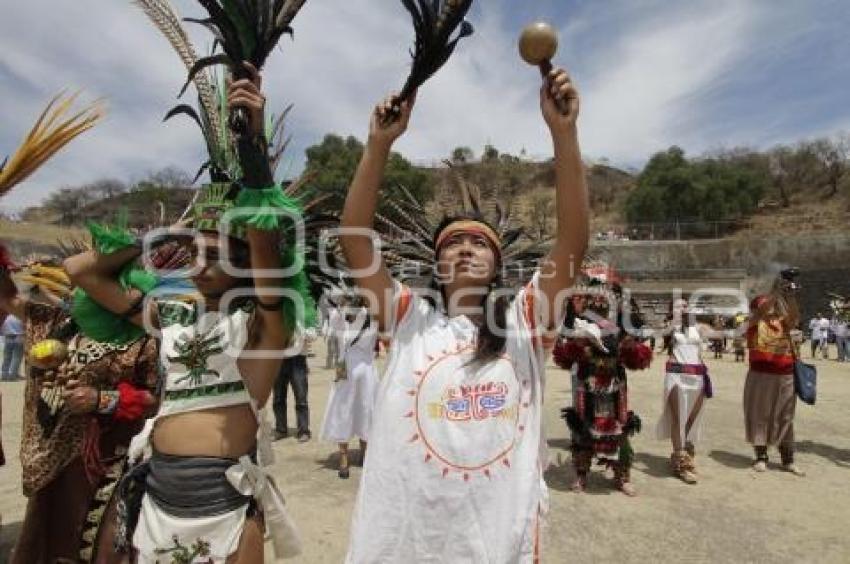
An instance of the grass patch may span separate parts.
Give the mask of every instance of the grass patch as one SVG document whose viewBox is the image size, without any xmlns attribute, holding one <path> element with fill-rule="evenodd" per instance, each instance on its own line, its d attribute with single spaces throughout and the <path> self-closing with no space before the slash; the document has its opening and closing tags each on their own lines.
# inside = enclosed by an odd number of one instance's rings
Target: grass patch
<svg viewBox="0 0 850 564">
<path fill-rule="evenodd" d="M 60 241 L 69 242 L 74 239 L 88 240 L 89 236 L 86 229 L 78 227 L 62 227 L 53 225 L 23 222 L 16 222 L 5 220 L 0 220 L 0 239 L 14 239 L 48 245 L 53 245 Z"/>
</svg>

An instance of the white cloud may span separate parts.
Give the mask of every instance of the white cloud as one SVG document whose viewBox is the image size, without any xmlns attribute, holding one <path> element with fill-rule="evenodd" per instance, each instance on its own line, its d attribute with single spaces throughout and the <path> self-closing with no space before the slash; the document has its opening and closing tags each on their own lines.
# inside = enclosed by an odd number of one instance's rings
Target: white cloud
<svg viewBox="0 0 850 564">
<path fill-rule="evenodd" d="M 618 161 L 634 162 L 679 141 L 687 132 L 697 128 L 705 117 L 700 107 L 701 100 L 714 89 L 727 71 L 746 55 L 752 38 L 751 31 L 758 14 L 753 3 L 726 1 L 687 3 L 687 9 L 670 10 L 663 16 L 640 22 L 614 41 L 610 49 L 593 55 L 585 64 L 590 73 L 584 84 L 584 107 L 582 123 L 586 151 Z"/>
<path fill-rule="evenodd" d="M 63 184 L 75 184 L 105 176 L 136 177 L 158 166 L 176 165 L 191 172 L 202 160 L 203 145 L 190 122 L 161 125 L 161 117 L 173 103 L 186 73 L 174 52 L 138 9 L 125 0 L 30 0 L 6 7 L 0 24 L 0 97 L 3 128 L 0 132 L 0 151 L 10 151 L 51 96 L 62 87 L 84 87 L 91 97 L 105 96 L 110 102 L 110 119 L 77 142 L 1 203 L 5 206 L 29 206 Z M 650 153 L 676 143 L 698 150 L 750 135 L 758 141 L 765 137 L 750 125 L 735 126 L 736 114 L 726 115 L 721 129 L 707 102 L 728 86 L 728 79 L 769 37 L 790 50 L 793 42 L 773 39 L 784 31 L 771 28 L 774 3 L 700 0 L 673 7 L 668 3 L 647 3 L 639 10 L 630 1 L 610 1 L 602 10 L 597 3 L 574 8 L 556 1 L 540 15 L 562 23 L 562 48 L 558 61 L 571 67 L 583 97 L 581 133 L 585 154 L 627 164 L 640 164 Z M 328 132 L 365 136 L 370 108 L 390 90 L 400 88 L 410 63 L 406 53 L 413 38 L 409 18 L 399 2 L 370 0 L 312 0 L 295 20 L 296 41 L 284 40 L 264 72 L 272 111 L 294 102 L 289 127 L 295 138 L 293 158 L 296 168 L 303 157 L 298 153 Z M 550 141 L 538 109 L 539 75 L 516 54 L 516 35 L 524 23 L 512 19 L 517 7 L 507 0 L 483 0 L 474 11 L 475 35 L 462 43 L 455 58 L 421 92 L 411 129 L 397 148 L 416 161 L 442 159 L 456 146 L 467 145 L 479 152 L 486 142 L 516 154 L 523 148 L 540 158 L 551 153 Z M 202 10 L 194 0 L 171 0 L 186 15 L 200 15 Z M 208 34 L 189 26 L 201 49 L 208 41 Z M 778 119 L 774 128 L 779 136 L 784 123 Z"/>
</svg>

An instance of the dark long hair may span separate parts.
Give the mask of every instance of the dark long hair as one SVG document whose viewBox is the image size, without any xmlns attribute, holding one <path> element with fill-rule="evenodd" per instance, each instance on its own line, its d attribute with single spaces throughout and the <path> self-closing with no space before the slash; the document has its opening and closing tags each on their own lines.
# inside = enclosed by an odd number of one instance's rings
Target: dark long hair
<svg viewBox="0 0 850 564">
<path fill-rule="evenodd" d="M 670 304 L 666 318 L 669 322 L 669 327 L 667 327 L 663 339 L 663 349 L 669 355 L 673 355 L 674 337 L 676 331 L 675 322 L 676 321 L 675 312 L 676 300 L 674 299 Z M 691 323 L 692 317 L 689 311 L 686 315 L 683 311 L 680 316 L 681 330 L 683 334 L 687 335 L 689 329 L 692 325 Z"/>
<path fill-rule="evenodd" d="M 478 335 L 473 363 L 484 365 L 500 357 L 504 352 L 506 341 L 506 324 L 507 310 L 513 297 L 505 294 L 503 284 L 501 259 L 497 256 L 496 274 L 490 284 L 487 293 L 482 299 L 483 315 L 483 322 L 477 325 Z M 466 212 L 460 214 L 444 217 L 437 227 L 433 235 L 433 243 L 435 250 L 435 260 L 439 261 L 436 245 L 440 235 L 449 225 L 459 221 L 475 221 L 485 224 L 496 232 L 498 231 L 478 212 Z M 435 274 L 431 281 L 430 287 L 442 297 L 443 303 L 447 303 L 444 288 L 437 280 L 435 266 Z M 492 327 L 488 322 L 491 318 L 494 323 Z"/>
</svg>

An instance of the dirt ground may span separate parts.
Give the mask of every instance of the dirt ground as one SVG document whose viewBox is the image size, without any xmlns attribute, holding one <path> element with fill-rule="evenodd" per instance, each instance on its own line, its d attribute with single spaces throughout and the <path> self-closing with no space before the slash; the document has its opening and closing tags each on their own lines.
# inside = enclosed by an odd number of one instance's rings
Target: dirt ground
<svg viewBox="0 0 850 564">
<path fill-rule="evenodd" d="M 569 459 L 567 430 L 558 412 L 570 399 L 569 380 L 565 371 L 550 366 L 546 402 L 546 425 L 552 465 L 545 475 L 550 488 L 551 506 L 544 538 L 544 562 L 850 562 L 850 489 L 845 481 L 850 478 L 850 364 L 819 360 L 819 398 L 815 408 L 798 403 L 796 423 L 798 462 L 809 474 L 803 479 L 777 470 L 778 455 L 772 451 L 771 471 L 758 475 L 750 470 L 751 452 L 744 440 L 741 402 L 745 368 L 728 358 L 709 361 L 716 396 L 706 405 L 703 440 L 698 449 L 699 484 L 691 487 L 670 476 L 668 469 L 669 444 L 655 440 L 654 427 L 660 412 L 663 358 L 659 355 L 650 370 L 633 374 L 630 383 L 632 408 L 643 417 L 644 431 L 635 438 L 636 461 L 632 477 L 640 495 L 630 499 L 612 489 L 600 471 L 593 474 L 587 494 L 575 494 L 567 491 L 573 475 Z M 336 478 L 334 446 L 315 439 L 303 445 L 291 438 L 275 443 L 278 461 L 273 471 L 305 540 L 304 555 L 289 562 L 300 564 L 341 563 L 346 550 L 350 516 L 361 471 L 356 467 L 347 481 Z M 4 562 L 20 528 L 26 500 L 20 493 L 19 441 L 23 382 L 0 384 L 3 397 L 3 439 L 8 461 L 0 471 L 0 562 Z M 316 345 L 317 356 L 310 359 L 310 397 L 312 432 L 318 435 L 332 374 L 323 368 L 324 346 Z"/>
</svg>

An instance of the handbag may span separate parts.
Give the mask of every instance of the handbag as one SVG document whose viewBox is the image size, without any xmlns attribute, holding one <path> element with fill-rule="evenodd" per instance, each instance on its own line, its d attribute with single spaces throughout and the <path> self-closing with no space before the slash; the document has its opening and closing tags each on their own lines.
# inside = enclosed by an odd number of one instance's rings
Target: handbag
<svg viewBox="0 0 850 564">
<path fill-rule="evenodd" d="M 349 349 L 357 343 L 367 328 L 365 322 L 353 340 L 350 342 L 340 354 L 335 366 L 335 376 L 334 383 L 348 379 L 347 366 L 345 361 L 345 357 Z"/>
<path fill-rule="evenodd" d="M 795 392 L 801 401 L 809 405 L 814 405 L 816 401 L 817 383 L 817 371 L 815 366 L 804 362 L 797 357 L 796 350 L 789 336 L 789 342 L 794 360 L 794 382 Z"/>
<path fill-rule="evenodd" d="M 344 359 L 341 359 L 336 361 L 335 368 L 335 377 L 334 382 L 342 381 L 347 379 L 347 368 Z"/>
<path fill-rule="evenodd" d="M 710 399 L 714 397 L 713 385 L 709 374 L 706 372 L 703 377 L 704 379 L 704 395 L 706 399 Z"/>
</svg>

